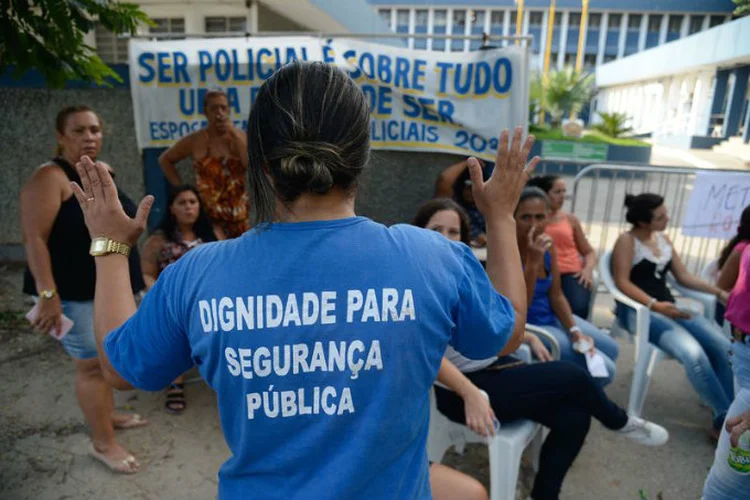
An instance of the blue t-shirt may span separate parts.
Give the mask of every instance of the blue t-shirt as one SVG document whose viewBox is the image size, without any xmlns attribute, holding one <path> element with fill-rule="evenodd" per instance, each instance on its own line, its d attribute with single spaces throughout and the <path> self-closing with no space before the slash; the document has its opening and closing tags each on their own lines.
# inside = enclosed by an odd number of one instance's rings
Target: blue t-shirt
<svg viewBox="0 0 750 500">
<path fill-rule="evenodd" d="M 544 260 L 544 268 L 546 272 L 546 276 L 536 280 L 532 302 L 529 306 L 527 316 L 527 322 L 533 325 L 542 326 L 555 325 L 557 322 L 556 316 L 552 308 L 549 298 L 549 291 L 552 285 L 551 264 L 551 254 L 545 251 Z"/>
<path fill-rule="evenodd" d="M 233 456 L 219 470 L 220 499 L 258 498 L 267 499 L 430 499 L 426 442 L 429 414 L 429 392 L 448 343 L 467 358 L 483 359 L 499 352 L 508 341 L 516 318 L 510 302 L 494 291 L 483 268 L 466 245 L 451 242 L 434 232 L 402 224 L 388 228 L 361 216 L 333 221 L 272 224 L 264 230 L 253 230 L 234 240 L 207 244 L 193 250 L 163 272 L 135 315 L 106 338 L 105 349 L 115 370 L 138 389 L 160 390 L 195 363 L 217 395 L 222 427 Z"/>
</svg>

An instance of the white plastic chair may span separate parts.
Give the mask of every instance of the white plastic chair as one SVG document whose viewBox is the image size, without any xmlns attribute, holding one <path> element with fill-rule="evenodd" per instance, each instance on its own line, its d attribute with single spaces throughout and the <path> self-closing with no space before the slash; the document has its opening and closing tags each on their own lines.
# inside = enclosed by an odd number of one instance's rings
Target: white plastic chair
<svg viewBox="0 0 750 500">
<path fill-rule="evenodd" d="M 434 462 L 441 462 L 446 452 L 451 446 L 455 447 L 457 453 L 462 454 L 467 443 L 482 443 L 487 445 L 489 449 L 490 500 L 514 500 L 516 496 L 516 488 L 522 455 L 528 447 L 534 472 L 538 472 L 539 456 L 546 433 L 540 424 L 527 420 L 522 420 L 502 425 L 492 437 L 487 438 L 475 433 L 464 425 L 451 421 L 437 410 L 434 390 L 430 390 L 430 421 L 427 448 L 428 458 Z M 547 338 L 552 347 L 552 356 L 559 360 L 559 345 L 552 335 L 537 327 L 527 325 L 526 330 Z"/>
<path fill-rule="evenodd" d="M 649 341 L 650 319 L 650 311 L 646 306 L 630 298 L 620 291 L 615 284 L 611 269 L 611 252 L 606 252 L 599 260 L 599 272 L 601 280 L 616 301 L 635 310 L 636 316 L 636 322 L 635 331 L 629 331 L 634 336 L 635 348 L 635 355 L 634 370 L 628 405 L 628 414 L 635 416 L 641 416 L 642 411 L 650 380 L 657 362 L 669 356 L 665 352 Z M 716 304 L 715 298 L 708 294 L 680 286 L 671 276 L 667 279 L 673 287 L 682 295 L 697 301 L 703 304 L 704 314 L 709 320 L 713 320 Z M 616 318 L 614 323 L 627 331 L 627 325 L 619 325 Z"/>
</svg>

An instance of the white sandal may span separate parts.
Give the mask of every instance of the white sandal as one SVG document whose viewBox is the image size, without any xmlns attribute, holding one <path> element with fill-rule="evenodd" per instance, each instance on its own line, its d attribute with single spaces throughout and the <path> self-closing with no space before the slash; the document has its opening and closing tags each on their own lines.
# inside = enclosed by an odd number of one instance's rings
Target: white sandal
<svg viewBox="0 0 750 500">
<path fill-rule="evenodd" d="M 89 449 L 89 454 L 95 459 L 99 461 L 106 466 L 112 471 L 124 474 L 133 474 L 138 472 L 139 464 L 133 455 L 129 455 L 125 458 L 120 460 L 114 460 L 97 451 L 92 442 Z"/>
</svg>

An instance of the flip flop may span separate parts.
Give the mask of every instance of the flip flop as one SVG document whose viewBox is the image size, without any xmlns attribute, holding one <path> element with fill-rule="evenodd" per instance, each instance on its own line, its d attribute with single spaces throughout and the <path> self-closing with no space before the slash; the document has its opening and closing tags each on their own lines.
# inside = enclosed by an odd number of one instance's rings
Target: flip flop
<svg viewBox="0 0 750 500">
<path fill-rule="evenodd" d="M 142 427 L 148 424 L 148 420 L 147 420 L 140 415 L 136 413 L 130 415 L 128 419 L 118 423 L 113 423 L 115 429 L 122 429 L 120 430 Z"/>
<path fill-rule="evenodd" d="M 90 456 L 105 465 L 113 472 L 125 474 L 133 474 L 138 472 L 139 464 L 133 455 L 129 455 L 125 458 L 120 460 L 114 460 L 97 451 L 92 443 L 90 446 L 89 451 Z"/>
</svg>

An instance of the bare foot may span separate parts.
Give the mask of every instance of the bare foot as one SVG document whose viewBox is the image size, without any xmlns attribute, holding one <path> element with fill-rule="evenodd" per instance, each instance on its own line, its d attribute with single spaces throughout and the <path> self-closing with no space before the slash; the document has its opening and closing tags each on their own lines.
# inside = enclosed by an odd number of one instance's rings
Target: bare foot
<svg viewBox="0 0 750 500">
<path fill-rule="evenodd" d="M 148 421 L 137 413 L 113 413 L 112 418 L 113 426 L 117 429 L 128 429 L 140 427 L 147 425 Z"/>
<path fill-rule="evenodd" d="M 102 446 L 92 443 L 89 450 L 89 454 L 109 468 L 111 471 L 126 474 L 132 474 L 138 472 L 140 465 L 132 454 L 119 444 L 115 442 L 113 445 Z"/>
</svg>

